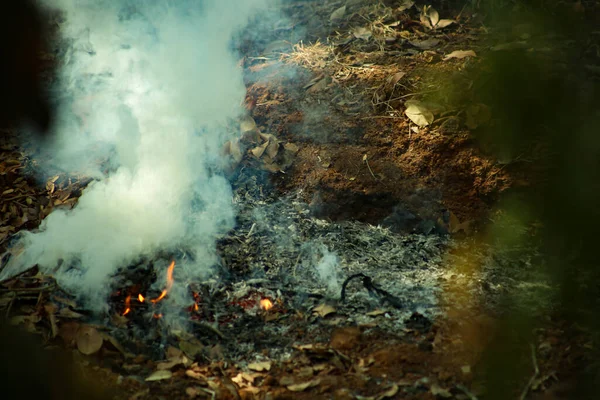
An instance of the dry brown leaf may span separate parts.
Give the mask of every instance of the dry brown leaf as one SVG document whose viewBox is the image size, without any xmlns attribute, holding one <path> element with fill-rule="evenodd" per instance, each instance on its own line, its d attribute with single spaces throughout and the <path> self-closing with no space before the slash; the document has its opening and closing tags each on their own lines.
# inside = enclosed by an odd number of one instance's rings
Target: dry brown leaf
<svg viewBox="0 0 600 400">
<path fill-rule="evenodd" d="M 177 358 L 183 356 L 183 352 L 179 349 L 173 346 L 169 346 L 167 349 L 166 354 L 166 356 L 168 360 Z"/>
<path fill-rule="evenodd" d="M 445 398 L 450 398 L 454 396 L 448 390 L 441 387 L 437 384 L 432 384 L 430 390 L 432 395 L 437 396 L 439 396 Z"/>
<path fill-rule="evenodd" d="M 370 312 L 366 313 L 367 316 L 377 317 L 378 316 L 384 315 L 389 311 L 385 310 L 377 309 Z"/>
<path fill-rule="evenodd" d="M 209 379 L 203 374 L 199 372 L 192 369 L 188 369 L 190 370 L 186 370 L 186 376 L 190 377 L 190 378 L 205 382 Z"/>
<path fill-rule="evenodd" d="M 279 149 L 279 141 L 275 138 L 273 137 L 270 141 L 269 139 L 268 145 L 266 149 L 266 154 L 272 159 L 270 160 L 274 160 L 278 153 Z"/>
<path fill-rule="evenodd" d="M 44 305 L 44 310 L 46 311 L 51 327 L 51 337 L 54 338 L 58 335 L 58 327 L 56 321 L 56 317 L 55 313 L 57 309 L 57 306 L 51 303 Z"/>
<path fill-rule="evenodd" d="M 158 370 L 153 373 L 148 377 L 144 380 L 149 382 L 153 381 L 157 381 L 164 380 L 172 378 L 173 375 L 171 371 L 167 370 Z"/>
<path fill-rule="evenodd" d="M 316 93 L 323 90 L 327 88 L 328 83 L 328 79 L 323 78 L 307 89 L 307 93 Z"/>
<path fill-rule="evenodd" d="M 88 326 L 84 326 L 79 329 L 77 337 L 77 347 L 80 352 L 85 355 L 90 355 L 98 352 L 101 348 L 104 340 L 101 334 L 95 328 Z"/>
<path fill-rule="evenodd" d="M 158 370 L 170 370 L 176 366 L 182 365 L 186 366 L 190 364 L 190 360 L 184 355 L 179 356 L 169 360 L 169 361 L 157 363 L 156 368 Z"/>
<path fill-rule="evenodd" d="M 10 323 L 13 325 L 21 326 L 29 332 L 36 332 L 36 325 L 41 319 L 40 315 L 34 314 L 27 316 L 15 316 L 10 319 Z"/>
<path fill-rule="evenodd" d="M 83 315 L 73 311 L 68 308 L 62 308 L 59 312 L 58 314 L 60 317 L 74 319 L 82 318 L 84 316 Z"/>
<path fill-rule="evenodd" d="M 185 353 L 188 358 L 193 359 L 202 354 L 204 350 L 204 345 L 196 339 L 191 339 L 189 340 L 180 340 L 179 345 L 180 349 Z"/>
<path fill-rule="evenodd" d="M 415 2 L 411 0 L 404 0 L 401 5 L 397 8 L 397 11 L 400 12 L 408 9 L 414 6 Z"/>
<path fill-rule="evenodd" d="M 240 130 L 243 134 L 250 131 L 254 131 L 257 127 L 254 119 L 250 116 L 246 116 L 240 123 Z"/>
<path fill-rule="evenodd" d="M 443 20 L 439 20 L 437 24 L 436 24 L 434 28 L 437 29 L 442 29 L 451 25 L 456 22 L 454 20 L 446 19 L 441 19 Z"/>
<path fill-rule="evenodd" d="M 421 13 L 420 20 L 421 24 L 427 28 L 430 29 L 432 29 L 432 26 L 430 20 L 426 15 L 422 14 Z"/>
<path fill-rule="evenodd" d="M 197 397 L 201 393 L 203 393 L 204 392 L 198 389 L 200 388 L 191 387 L 189 387 L 185 389 L 185 391 L 189 398 L 193 399 Z"/>
<path fill-rule="evenodd" d="M 389 85 L 393 87 L 394 86 L 406 75 L 406 72 L 404 72 L 400 71 L 393 75 L 388 78 L 388 81 Z"/>
<path fill-rule="evenodd" d="M 269 144 L 269 142 L 267 141 L 261 145 L 256 147 L 251 150 L 252 155 L 258 159 L 260 159 L 266 150 Z"/>
<path fill-rule="evenodd" d="M 242 373 L 237 373 L 239 374 L 232 378 L 231 377 L 231 381 L 235 383 L 240 387 L 242 387 L 247 386 L 247 385 L 242 375 Z"/>
<path fill-rule="evenodd" d="M 331 14 L 330 19 L 332 21 L 334 21 L 342 19 L 345 14 L 346 10 L 346 6 L 345 5 L 337 9 Z"/>
<path fill-rule="evenodd" d="M 393 397 L 398 393 L 399 389 L 398 385 L 396 385 L 394 384 L 391 388 L 377 396 L 376 399 L 379 400 L 380 400 Z"/>
<path fill-rule="evenodd" d="M 456 50 L 447 55 L 442 60 L 446 61 L 453 58 L 462 59 L 468 57 L 477 57 L 476 53 L 472 50 Z"/>
<path fill-rule="evenodd" d="M 298 384 L 294 384 L 290 385 L 287 386 L 287 389 L 294 392 L 300 392 L 305 391 L 305 390 L 319 385 L 320 383 L 320 379 L 315 379 L 310 381 Z"/>
<path fill-rule="evenodd" d="M 408 101 L 404 104 L 407 106 L 405 113 L 410 120 L 417 125 L 421 127 L 427 126 L 431 124 L 434 120 L 434 116 L 432 112 L 425 106 L 421 102 L 415 101 Z"/>
<path fill-rule="evenodd" d="M 438 23 L 440 19 L 439 13 L 434 9 L 433 8 L 429 8 L 427 16 L 428 16 L 431 23 L 431 25 L 435 27 Z"/>
<path fill-rule="evenodd" d="M 321 304 L 313 309 L 313 313 L 315 313 L 324 318 L 326 316 L 336 312 L 335 308 L 329 305 L 325 304 Z"/>
<path fill-rule="evenodd" d="M 121 345 L 117 340 L 117 339 L 107 333 L 101 332 L 101 334 L 105 342 L 108 342 L 117 350 L 124 356 L 127 358 L 132 358 L 135 356 L 132 354 L 127 352 Z"/>
<path fill-rule="evenodd" d="M 437 39 L 427 39 L 423 40 L 419 40 L 409 41 L 410 44 L 420 49 L 424 50 L 431 49 L 438 45 L 441 41 Z"/>
<path fill-rule="evenodd" d="M 285 150 L 294 154 L 295 154 L 299 151 L 299 147 L 296 144 L 292 143 L 287 143 L 283 145 Z"/>
<path fill-rule="evenodd" d="M 250 363 L 248 366 L 249 369 L 260 372 L 265 371 L 270 371 L 272 365 L 271 361 L 262 361 L 264 362 L 260 362 Z"/>
<path fill-rule="evenodd" d="M 372 34 L 371 30 L 365 27 L 356 27 L 352 32 L 352 33 L 355 38 L 367 41 L 372 35 Z"/>
</svg>

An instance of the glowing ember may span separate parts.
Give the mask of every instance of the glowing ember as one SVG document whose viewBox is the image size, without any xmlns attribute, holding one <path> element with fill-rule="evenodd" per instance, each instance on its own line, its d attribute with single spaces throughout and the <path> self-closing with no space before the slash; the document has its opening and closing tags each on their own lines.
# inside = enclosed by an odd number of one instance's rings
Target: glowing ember
<svg viewBox="0 0 600 400">
<path fill-rule="evenodd" d="M 264 310 L 270 310 L 273 306 L 273 304 L 271 300 L 269 299 L 263 299 L 261 300 L 260 301 L 260 308 Z"/>
<path fill-rule="evenodd" d="M 158 319 L 162 318 L 162 314 L 155 314 L 154 313 L 153 318 Z"/>
<path fill-rule="evenodd" d="M 149 300 L 153 303 L 156 303 L 160 301 L 165 297 L 172 287 L 173 283 L 173 270 L 175 265 L 175 261 L 172 261 L 168 268 L 167 273 L 167 283 L 166 287 L 158 298 Z"/>
<path fill-rule="evenodd" d="M 138 301 L 142 303 L 145 301 L 145 297 L 141 294 L 138 294 Z"/>
<path fill-rule="evenodd" d="M 130 305 L 131 301 L 131 297 L 130 295 L 126 297 L 125 302 L 125 312 L 124 310 L 123 315 L 127 315 L 131 310 Z"/>
</svg>

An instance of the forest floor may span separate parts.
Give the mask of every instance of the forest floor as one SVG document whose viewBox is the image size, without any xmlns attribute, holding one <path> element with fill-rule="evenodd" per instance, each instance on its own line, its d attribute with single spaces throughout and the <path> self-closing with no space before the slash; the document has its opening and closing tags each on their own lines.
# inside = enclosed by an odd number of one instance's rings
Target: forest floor
<svg viewBox="0 0 600 400">
<path fill-rule="evenodd" d="M 505 35 L 492 35 L 481 14 L 470 7 L 452 7 L 449 2 L 434 2 L 428 10 L 419 9 L 412 1 L 285 1 L 280 25 L 269 38 L 249 39 L 242 46 L 248 116 L 241 124 L 241 139 L 228 143 L 226 150 L 238 163 L 230 176 L 236 196 L 247 201 L 240 209 L 241 222 L 218 247 L 239 281 L 231 284 L 234 300 L 227 303 L 218 291 L 207 294 L 231 319 L 215 317 L 200 337 L 173 336 L 159 358 L 125 345 L 115 332 L 128 322 L 118 314 L 108 327 L 92 324 L 71 300 L 35 269 L 0 284 L 0 307 L 15 323 L 41 336 L 46 345 L 69 350 L 85 379 L 109 390 L 116 399 L 191 399 L 196 398 L 243 399 L 389 399 L 484 398 L 484 355 L 503 311 L 498 304 L 509 293 L 526 302 L 534 291 L 543 300 L 551 285 L 538 277 L 535 249 L 528 249 L 521 265 L 508 265 L 510 249 L 496 249 L 490 238 L 490 225 L 502 215 L 497 203 L 505 191 L 530 185 L 535 178 L 536 147 L 521 154 L 499 158 L 492 148 L 474 139 L 474 132 L 494 123 L 494 112 L 477 98 L 477 84 L 487 53 L 524 45 L 536 47 L 535 29 L 524 23 Z M 51 176 L 43 188 L 26 172 L 35 156 L 7 133 L 0 151 L 0 250 L 6 251 L 13 235 L 23 229 L 33 230 L 56 207 L 74 207 L 90 179 L 67 174 Z M 584 359 L 586 344 L 583 333 L 552 318 L 548 299 L 530 305 L 544 326 L 535 331 L 532 342 L 524 344 L 514 398 L 557 398 L 555 392 Z M 347 265 L 341 275 L 364 274 L 363 286 L 381 297 L 374 300 L 349 295 L 349 304 L 328 300 L 289 257 L 301 254 L 301 242 L 321 235 Z M 293 223 L 298 236 L 285 254 L 272 244 L 267 229 Z M 277 275 L 245 285 L 243 279 L 254 278 L 253 265 L 259 259 L 273 271 L 288 270 L 289 284 L 275 282 Z M 268 298 L 275 303 L 271 310 L 260 309 L 258 300 Z M 393 299 L 420 305 L 403 310 Z M 362 255 L 376 261 L 351 264 Z M 401 271 L 392 263 L 413 263 Z M 265 220 L 251 220 L 262 209 Z M 404 287 L 387 282 L 402 279 Z"/>
</svg>

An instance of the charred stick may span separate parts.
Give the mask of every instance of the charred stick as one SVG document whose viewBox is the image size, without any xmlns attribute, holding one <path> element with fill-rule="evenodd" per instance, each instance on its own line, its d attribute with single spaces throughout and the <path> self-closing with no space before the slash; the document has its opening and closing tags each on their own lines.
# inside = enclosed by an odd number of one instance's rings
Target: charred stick
<svg viewBox="0 0 600 400">
<path fill-rule="evenodd" d="M 345 280 L 342 286 L 341 297 L 341 302 L 344 303 L 346 296 L 346 289 L 348 284 L 352 279 L 357 278 L 362 278 L 362 283 L 369 293 L 381 299 L 382 302 L 388 302 L 392 306 L 396 308 L 403 308 L 403 304 L 399 299 L 392 295 L 388 292 L 382 289 L 375 285 L 370 277 L 360 273 L 351 276 Z"/>
</svg>

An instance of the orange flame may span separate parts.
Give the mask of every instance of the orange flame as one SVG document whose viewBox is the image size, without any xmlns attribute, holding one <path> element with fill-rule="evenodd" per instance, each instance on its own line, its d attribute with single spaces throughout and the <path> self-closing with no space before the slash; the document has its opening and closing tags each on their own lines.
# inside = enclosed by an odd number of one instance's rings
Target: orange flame
<svg viewBox="0 0 600 400">
<path fill-rule="evenodd" d="M 153 314 L 153 318 L 158 319 L 162 318 L 162 314 Z"/>
<path fill-rule="evenodd" d="M 143 295 L 142 294 L 138 294 L 138 301 L 142 303 L 146 300 L 145 299 Z"/>
<path fill-rule="evenodd" d="M 271 300 L 266 298 L 260 300 L 260 308 L 264 310 L 270 310 L 273 306 L 273 304 Z"/>
<path fill-rule="evenodd" d="M 131 310 L 130 306 L 131 302 L 131 297 L 130 295 L 126 297 L 125 302 L 125 312 L 124 310 L 123 315 L 127 315 Z"/>
<path fill-rule="evenodd" d="M 167 273 L 167 281 L 166 288 L 164 289 L 159 297 L 155 299 L 151 299 L 151 303 L 156 303 L 160 301 L 165 297 L 172 287 L 174 281 L 173 280 L 173 270 L 175 265 L 175 261 L 172 261 L 168 268 Z"/>
</svg>

